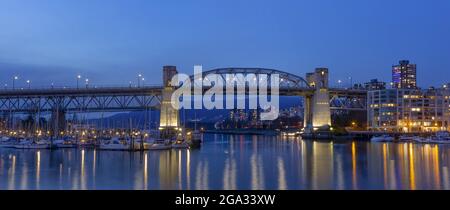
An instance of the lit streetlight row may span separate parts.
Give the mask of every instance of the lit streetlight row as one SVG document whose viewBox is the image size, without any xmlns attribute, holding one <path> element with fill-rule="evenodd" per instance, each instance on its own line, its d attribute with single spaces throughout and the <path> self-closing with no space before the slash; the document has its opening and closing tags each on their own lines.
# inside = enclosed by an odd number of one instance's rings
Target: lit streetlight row
<svg viewBox="0 0 450 210">
<path fill-rule="evenodd" d="M 142 74 L 138 74 L 138 82 L 137 87 L 141 87 L 141 82 L 143 88 L 145 86 L 144 81 L 145 83 L 145 79 Z M 21 79 L 18 77 L 20 76 L 14 76 L 12 80 L 12 89 L 15 89 L 17 80 Z M 82 77 L 79 73 L 76 77 L 77 83 L 77 89 L 79 89 L 80 85 L 80 81 L 82 78 Z M 28 89 L 31 89 L 31 85 L 32 81 L 28 79 L 27 81 L 26 79 L 26 83 L 28 87 Z M 88 88 L 90 80 L 87 78 L 83 81 L 85 81 L 85 87 Z M 5 89 L 7 89 L 9 84 L 5 83 L 4 86 Z M 54 88 L 54 84 L 52 81 L 51 86 L 52 90 Z M 132 86 L 132 82 L 130 81 L 129 80 L 129 84 L 130 88 Z"/>
</svg>

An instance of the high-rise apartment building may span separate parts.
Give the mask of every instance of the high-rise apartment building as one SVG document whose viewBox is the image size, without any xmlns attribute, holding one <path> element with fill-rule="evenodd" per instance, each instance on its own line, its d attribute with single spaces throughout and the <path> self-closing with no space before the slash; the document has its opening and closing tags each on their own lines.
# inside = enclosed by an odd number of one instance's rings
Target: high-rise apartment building
<svg viewBox="0 0 450 210">
<path fill-rule="evenodd" d="M 393 88 L 402 89 L 413 89 L 417 88 L 417 81 L 416 64 L 412 64 L 407 60 L 401 60 L 398 65 L 394 65 L 392 68 L 392 84 Z"/>
</svg>

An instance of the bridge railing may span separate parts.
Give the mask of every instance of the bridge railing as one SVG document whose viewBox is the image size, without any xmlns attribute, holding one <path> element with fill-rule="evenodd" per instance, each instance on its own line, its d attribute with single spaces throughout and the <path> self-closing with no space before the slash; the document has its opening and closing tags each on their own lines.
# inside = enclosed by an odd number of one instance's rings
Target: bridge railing
<svg viewBox="0 0 450 210">
<path fill-rule="evenodd" d="M 42 86 L 24 87 L 20 87 L 12 88 L 8 87 L 0 89 L 0 93 L 19 93 L 28 92 L 51 91 L 77 91 L 102 89 L 103 90 L 111 90 L 128 89 L 132 89 L 136 90 L 140 89 L 161 88 L 162 86 L 163 85 L 155 84 L 145 84 L 147 85 L 142 85 L 138 86 L 134 85 L 98 85 L 78 86 L 80 87 L 72 86 Z"/>
</svg>

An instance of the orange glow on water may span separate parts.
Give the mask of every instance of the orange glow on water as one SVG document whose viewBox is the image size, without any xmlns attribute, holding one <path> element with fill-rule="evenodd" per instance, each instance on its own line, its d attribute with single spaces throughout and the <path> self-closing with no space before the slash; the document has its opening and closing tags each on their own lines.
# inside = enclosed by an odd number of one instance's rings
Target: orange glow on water
<svg viewBox="0 0 450 210">
<path fill-rule="evenodd" d="M 415 168 L 414 157 L 413 144 L 409 144 L 409 174 L 410 174 L 409 178 L 410 184 L 410 188 L 411 190 L 415 190 L 416 189 L 415 176 Z"/>
<path fill-rule="evenodd" d="M 355 142 L 352 142 L 352 177 L 353 189 L 357 189 L 357 177 L 356 160 L 356 146 Z"/>
</svg>

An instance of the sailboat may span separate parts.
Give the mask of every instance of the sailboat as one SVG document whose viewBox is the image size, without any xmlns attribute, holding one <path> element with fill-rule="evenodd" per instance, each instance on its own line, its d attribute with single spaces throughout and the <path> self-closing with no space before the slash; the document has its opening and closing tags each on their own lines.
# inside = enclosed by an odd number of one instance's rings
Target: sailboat
<svg viewBox="0 0 450 210">
<path fill-rule="evenodd" d="M 183 122 L 183 126 L 181 131 L 182 131 L 181 133 L 177 135 L 177 138 L 175 142 L 173 142 L 172 147 L 172 148 L 177 149 L 186 149 L 190 147 L 190 146 L 186 140 L 187 136 L 186 137 L 185 120 L 186 122 L 185 113 L 185 109 L 183 109 L 183 118 L 184 118 Z"/>
<path fill-rule="evenodd" d="M 197 124 L 198 120 L 196 116 L 196 111 L 195 113 L 195 118 L 194 122 L 195 122 L 194 126 L 194 130 L 191 135 L 189 141 L 188 139 L 188 144 L 189 144 L 191 148 L 199 148 L 201 146 L 202 140 L 202 136 L 201 132 L 197 129 Z"/>
</svg>

